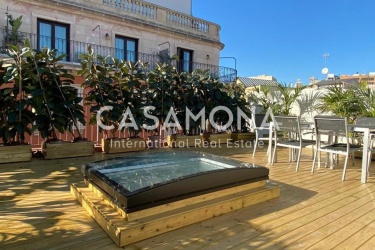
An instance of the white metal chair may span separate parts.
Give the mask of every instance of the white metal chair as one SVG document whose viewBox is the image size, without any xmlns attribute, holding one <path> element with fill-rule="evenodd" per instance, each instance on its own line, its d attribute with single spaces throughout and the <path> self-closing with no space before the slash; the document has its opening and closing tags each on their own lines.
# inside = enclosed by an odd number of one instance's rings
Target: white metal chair
<svg viewBox="0 0 375 250">
<path fill-rule="evenodd" d="M 362 146 L 351 144 L 348 135 L 347 120 L 346 118 L 327 116 L 315 116 L 314 119 L 316 138 L 316 146 L 314 158 L 311 173 L 312 171 L 313 174 L 317 157 L 319 153 L 318 164 L 319 169 L 320 167 L 320 152 L 324 152 L 337 155 L 345 155 L 345 160 L 342 178 L 344 182 L 346 172 L 349 155 L 354 151 L 361 150 Z M 321 136 L 327 136 L 332 139 L 330 139 L 328 144 L 322 146 Z M 338 143 L 339 138 L 345 141 L 342 143 Z"/>
<path fill-rule="evenodd" d="M 369 169 L 371 165 L 372 155 L 375 150 L 374 146 L 373 146 L 375 142 L 375 134 L 371 134 L 369 146 L 368 150 L 369 150 L 367 166 L 367 174 L 369 174 Z M 375 125 L 375 117 L 357 117 L 356 121 L 356 125 L 373 126 Z"/>
<path fill-rule="evenodd" d="M 270 124 L 264 122 L 266 117 L 266 114 L 252 114 L 252 129 L 255 133 L 255 143 L 253 151 L 253 157 L 255 156 L 256 150 L 260 141 L 269 141 L 269 135 L 270 131 L 269 126 Z M 267 155 L 270 153 L 268 149 L 267 151 Z"/>
<path fill-rule="evenodd" d="M 297 149 L 296 170 L 297 172 L 298 170 L 301 156 L 302 148 L 311 145 L 315 144 L 315 140 L 304 140 L 302 137 L 300 123 L 300 118 L 297 116 L 273 116 L 274 128 L 274 136 L 275 144 L 274 151 L 272 159 L 272 164 L 274 164 L 275 158 L 277 151 L 277 147 L 284 147 L 289 148 L 289 162 L 294 159 L 294 153 Z"/>
</svg>

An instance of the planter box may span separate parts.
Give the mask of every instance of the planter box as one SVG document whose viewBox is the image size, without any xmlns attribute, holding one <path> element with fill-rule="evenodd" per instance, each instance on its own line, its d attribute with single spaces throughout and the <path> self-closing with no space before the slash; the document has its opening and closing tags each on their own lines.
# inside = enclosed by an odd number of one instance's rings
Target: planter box
<svg viewBox="0 0 375 250">
<path fill-rule="evenodd" d="M 0 149 L 0 163 L 5 163 L 20 162 L 31 161 L 32 155 L 31 145 L 16 145 L 14 146 L 1 146 Z"/>
<path fill-rule="evenodd" d="M 169 135 L 167 138 L 168 146 L 174 148 L 194 147 L 201 147 L 202 145 L 202 135 L 194 135 L 190 136 L 178 135 Z"/>
<path fill-rule="evenodd" d="M 231 133 L 231 139 L 234 141 L 250 141 L 255 139 L 255 133 L 248 132 L 246 133 Z"/>
<path fill-rule="evenodd" d="M 209 143 L 212 144 L 225 144 L 229 141 L 231 140 L 231 134 L 227 133 L 223 133 L 221 134 L 207 134 Z M 207 138 L 207 137 L 205 137 L 204 139 L 206 142 Z"/>
<path fill-rule="evenodd" d="M 133 138 L 127 139 L 123 138 L 121 139 L 102 139 L 102 151 L 105 153 L 124 153 L 129 152 L 142 151 L 146 149 L 146 142 L 144 139 L 140 138 Z"/>
<path fill-rule="evenodd" d="M 70 142 L 63 141 L 61 142 L 56 142 L 50 143 L 42 142 L 42 154 L 44 155 L 44 159 L 53 159 L 66 158 L 75 157 L 90 156 L 94 154 L 94 143 L 90 141 Z"/>
</svg>

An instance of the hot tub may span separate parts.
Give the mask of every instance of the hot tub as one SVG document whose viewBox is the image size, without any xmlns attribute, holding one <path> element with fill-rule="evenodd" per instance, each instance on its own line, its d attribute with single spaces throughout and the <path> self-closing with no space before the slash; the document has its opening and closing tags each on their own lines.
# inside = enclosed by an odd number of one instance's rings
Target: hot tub
<svg viewBox="0 0 375 250">
<path fill-rule="evenodd" d="M 82 172 L 85 178 L 104 192 L 113 199 L 113 201 L 129 213 L 211 192 L 262 180 L 268 179 L 269 170 L 267 168 L 252 164 L 229 159 L 202 152 L 162 151 L 160 152 L 134 153 L 125 156 L 88 164 L 82 166 Z"/>
</svg>

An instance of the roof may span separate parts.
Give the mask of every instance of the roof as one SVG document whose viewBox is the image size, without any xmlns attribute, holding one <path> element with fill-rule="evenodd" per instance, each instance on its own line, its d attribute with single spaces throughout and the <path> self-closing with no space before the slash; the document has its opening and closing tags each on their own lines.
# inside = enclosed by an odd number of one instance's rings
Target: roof
<svg viewBox="0 0 375 250">
<path fill-rule="evenodd" d="M 238 80 L 246 87 L 264 86 L 277 86 L 279 83 L 277 81 L 271 80 L 266 80 L 250 78 L 243 77 L 239 77 Z"/>
<path fill-rule="evenodd" d="M 345 86 L 352 85 L 356 85 L 359 83 L 357 79 L 334 79 L 332 80 L 324 80 L 314 83 L 310 83 L 309 86 L 315 86 L 322 87 L 327 86 L 327 87 L 336 85 L 340 85 L 341 84 Z"/>
</svg>

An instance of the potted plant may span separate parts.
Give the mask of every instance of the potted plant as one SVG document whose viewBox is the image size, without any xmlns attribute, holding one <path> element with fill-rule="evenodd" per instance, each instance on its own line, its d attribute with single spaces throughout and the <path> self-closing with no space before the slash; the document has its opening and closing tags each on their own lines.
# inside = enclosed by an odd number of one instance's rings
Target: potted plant
<svg viewBox="0 0 375 250">
<path fill-rule="evenodd" d="M 157 63 L 157 67 L 149 73 L 147 78 L 148 88 L 148 99 L 151 100 L 150 104 L 155 108 L 149 113 L 156 117 L 160 123 L 158 127 L 159 128 L 148 130 L 152 133 L 149 137 L 149 143 L 150 147 L 158 147 L 157 143 L 162 143 L 163 146 L 165 142 L 164 137 L 166 137 L 166 132 L 162 129 L 164 125 L 165 119 L 172 107 L 173 110 L 175 94 L 174 89 L 174 79 L 177 73 L 177 69 L 170 64 L 165 64 Z M 145 121 L 146 128 L 149 128 L 155 125 L 154 120 L 148 118 Z"/>
<path fill-rule="evenodd" d="M 109 57 L 95 56 L 93 50 L 89 46 L 87 54 L 81 54 L 81 60 L 82 70 L 78 73 L 86 78 L 84 86 L 89 89 L 87 97 L 85 98 L 86 104 L 91 106 L 90 111 L 92 114 L 90 121 L 90 125 L 97 124 L 99 116 L 99 132 L 104 132 L 104 137 L 102 140 L 102 151 L 106 153 L 120 153 L 124 152 L 144 150 L 146 144 L 143 138 L 139 138 L 139 129 L 142 123 L 142 118 L 140 118 L 140 104 L 137 98 L 144 94 L 142 84 L 144 76 L 144 66 L 140 63 L 133 63 Z M 124 138 L 116 137 L 116 132 L 120 130 L 126 134 Z M 127 126 L 127 122 L 135 122 L 137 128 Z M 128 110 L 131 116 L 127 113 Z"/>
<path fill-rule="evenodd" d="M 202 126 L 202 122 L 200 120 L 196 121 L 192 119 L 189 120 L 189 127 L 186 123 L 187 109 L 189 109 L 192 114 L 196 115 L 207 105 L 206 90 L 205 85 L 209 79 L 209 75 L 208 71 L 204 71 L 197 69 L 191 73 L 187 72 L 183 72 L 175 76 L 174 81 L 174 105 L 177 118 L 183 130 L 180 130 L 175 134 L 168 136 L 168 144 L 172 147 L 197 147 L 201 146 L 203 134 L 206 126 Z"/>
<path fill-rule="evenodd" d="M 35 114 L 35 122 L 34 129 L 38 130 L 40 134 L 45 140 L 42 144 L 42 152 L 45 159 L 52 159 L 93 155 L 94 149 L 93 143 L 82 137 L 77 123 L 85 124 L 83 109 L 81 104 L 82 98 L 77 96 L 77 89 L 71 86 L 74 82 L 74 77 L 65 71 L 61 65 L 56 64 L 66 56 L 65 54 L 58 55 L 58 51 L 45 48 L 41 50 L 32 50 L 27 39 L 25 45 L 31 51 L 26 54 L 29 67 L 25 74 L 26 77 L 24 83 L 28 86 L 31 105 Z M 63 133 L 70 132 L 73 140 L 65 142 L 58 139 L 57 132 Z"/>
<path fill-rule="evenodd" d="M 25 134 L 31 134 L 31 128 L 34 118 L 34 114 L 31 110 L 30 104 L 30 100 L 25 93 L 27 90 L 27 86 L 23 84 L 24 78 L 24 72 L 27 68 L 27 64 L 25 61 L 25 54 L 29 52 L 28 49 L 20 49 L 14 45 L 9 45 L 8 49 L 6 49 L 6 53 L 10 56 L 11 64 L 4 61 L 0 61 L 0 136 L 2 140 L 2 143 L 0 147 L 0 163 L 19 162 L 30 161 L 32 156 L 31 145 L 25 142 Z"/>
<path fill-rule="evenodd" d="M 206 111 L 208 116 L 214 109 L 220 106 L 223 106 L 229 109 L 229 111 L 233 113 L 232 100 L 228 93 L 225 89 L 225 85 L 216 79 L 210 79 L 206 85 L 207 100 Z M 211 124 L 213 129 L 209 130 L 207 129 L 203 135 L 203 140 L 208 142 L 212 144 L 224 144 L 228 142 L 231 138 L 231 133 L 230 128 L 225 125 L 229 120 L 229 114 L 223 110 L 219 110 L 213 114 L 213 120 L 216 124 Z"/>
<path fill-rule="evenodd" d="M 241 117 L 241 121 L 238 121 L 238 116 L 237 111 L 238 113 L 240 109 L 247 117 L 251 117 L 251 113 L 245 98 L 245 87 L 241 84 L 234 81 L 228 85 L 227 90 L 228 94 L 231 98 L 231 110 L 233 114 L 233 124 L 231 128 L 231 137 L 232 141 L 249 141 L 255 138 L 255 134 L 250 132 L 250 126 L 249 121 Z M 241 126 L 238 128 L 237 126 L 238 122 Z"/>
</svg>

